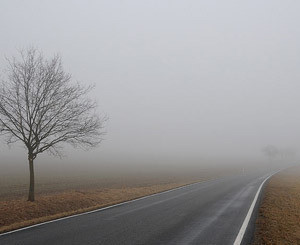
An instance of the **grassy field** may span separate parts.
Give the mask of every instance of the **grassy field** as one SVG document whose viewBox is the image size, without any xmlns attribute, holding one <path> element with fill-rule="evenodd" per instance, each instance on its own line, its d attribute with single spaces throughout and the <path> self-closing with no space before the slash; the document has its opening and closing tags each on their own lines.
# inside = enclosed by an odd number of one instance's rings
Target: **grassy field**
<svg viewBox="0 0 300 245">
<path fill-rule="evenodd" d="M 271 178 L 265 189 L 261 206 L 259 210 L 259 215 L 256 224 L 255 240 L 254 245 L 273 244 L 300 244 L 300 167 L 293 167 L 277 174 Z"/>
<path fill-rule="evenodd" d="M 196 182 L 191 180 L 179 181 L 161 184 L 151 183 L 146 186 L 136 183 L 136 186 L 113 188 L 103 188 L 84 190 L 70 190 L 57 193 L 39 195 L 36 201 L 33 203 L 27 201 L 23 198 L 17 199 L 12 199 L 4 201 L 0 201 L 0 233 L 25 226 L 53 219 L 83 212 L 133 199 L 162 191 Z"/>
<path fill-rule="evenodd" d="M 235 166 L 229 167 L 215 167 L 211 166 L 207 167 L 173 167 L 145 169 L 134 166 L 129 168 L 127 165 L 127 169 L 115 169 L 104 172 L 90 171 L 86 173 L 78 172 L 64 172 L 60 171 L 54 174 L 49 171 L 39 171 L 36 178 L 36 201 L 33 203 L 26 201 L 28 186 L 28 176 L 25 174 L 6 174 L 0 173 L 0 233 L 45 221 L 99 208 L 129 200 L 135 199 L 143 196 L 171 189 L 177 187 L 229 174 L 239 173 L 242 169 Z"/>
<path fill-rule="evenodd" d="M 99 208 L 129 200 L 135 199 L 143 196 L 171 189 L 177 187 L 216 177 L 221 173 L 214 171 L 202 171 L 201 174 L 197 173 L 193 175 L 189 174 L 183 175 L 177 175 L 158 173 L 121 174 L 101 176 L 68 176 L 64 177 L 54 176 L 49 176 L 37 177 L 36 186 L 36 201 L 33 203 L 26 201 L 27 192 L 28 185 L 26 176 L 18 176 L 1 178 L 0 184 L 0 233 L 45 221 Z"/>
</svg>

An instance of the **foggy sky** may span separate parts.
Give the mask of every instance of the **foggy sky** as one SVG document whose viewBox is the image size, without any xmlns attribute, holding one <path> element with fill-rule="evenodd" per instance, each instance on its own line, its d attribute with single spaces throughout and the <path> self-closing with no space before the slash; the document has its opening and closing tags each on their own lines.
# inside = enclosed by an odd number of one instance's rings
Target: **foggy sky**
<svg viewBox="0 0 300 245">
<path fill-rule="evenodd" d="M 139 156 L 171 156 L 175 158 L 232 157 L 257 157 L 261 155 L 260 149 L 265 145 L 272 144 L 282 147 L 291 147 L 298 148 L 300 141 L 300 94 L 300 2 L 295 0 L 235 1 L 195 1 L 158 0 L 144 1 L 139 0 L 117 1 L 22 1 L 2 0 L 0 4 L 0 66 L 1 72 L 5 67 L 5 56 L 10 57 L 16 54 L 17 49 L 35 46 L 42 50 L 47 57 L 59 52 L 62 57 L 65 70 L 71 73 L 74 79 L 86 84 L 97 84 L 93 95 L 99 103 L 99 113 L 106 113 L 110 119 L 107 124 L 105 140 L 98 149 L 88 152 L 77 151 L 67 148 L 65 153 L 74 161 L 88 158 L 98 162 L 103 158 L 109 159 Z M 15 157 L 22 152 L 17 146 L 9 149 L 1 144 L 0 153 L 8 158 Z"/>
</svg>

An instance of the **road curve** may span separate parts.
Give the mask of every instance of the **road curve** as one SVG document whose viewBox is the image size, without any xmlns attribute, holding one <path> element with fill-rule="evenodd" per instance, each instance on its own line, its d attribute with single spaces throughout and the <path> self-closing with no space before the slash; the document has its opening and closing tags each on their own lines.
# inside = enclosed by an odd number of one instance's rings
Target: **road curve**
<svg viewBox="0 0 300 245">
<path fill-rule="evenodd" d="M 237 236 L 251 204 L 260 185 L 269 174 L 253 173 L 242 174 L 194 184 L 134 201 L 96 212 L 69 218 L 0 236 L 0 245 L 11 244 L 29 245 L 40 244 L 44 245 L 75 244 L 156 244 L 218 244 L 222 245 L 233 244 Z"/>
</svg>

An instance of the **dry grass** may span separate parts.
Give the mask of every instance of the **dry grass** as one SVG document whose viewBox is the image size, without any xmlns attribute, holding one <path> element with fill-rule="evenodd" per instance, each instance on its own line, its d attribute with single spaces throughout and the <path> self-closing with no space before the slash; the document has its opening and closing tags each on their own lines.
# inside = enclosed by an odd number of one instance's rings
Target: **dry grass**
<svg viewBox="0 0 300 245">
<path fill-rule="evenodd" d="M 157 184 L 151 183 L 141 185 L 140 183 L 132 184 L 126 187 L 112 188 L 99 188 L 80 190 L 68 190 L 63 192 L 53 193 L 38 196 L 37 200 L 33 203 L 28 202 L 24 199 L 19 198 L 15 199 L 10 198 L 6 200 L 0 201 L 0 233 L 45 221 L 57 218 L 79 213 L 122 202 L 128 200 L 136 199 L 136 198 L 155 193 L 196 182 L 195 180 L 183 180 L 175 182 Z"/>
<path fill-rule="evenodd" d="M 234 166 L 223 168 L 211 166 L 207 167 L 179 168 L 174 167 L 165 169 L 164 168 L 146 169 L 134 165 L 125 170 L 124 167 L 119 170 L 115 168 L 111 171 L 79 173 L 70 171 L 55 175 L 51 173 L 46 174 L 38 173 L 36 180 L 36 201 L 32 203 L 26 201 L 28 189 L 28 176 L 24 174 L 4 174 L 0 172 L 0 233 L 30 225 L 99 208 L 163 191 L 188 184 L 197 182 L 230 174 L 238 173 L 242 169 Z"/>
<path fill-rule="evenodd" d="M 270 180 L 266 187 L 264 197 L 259 212 L 259 216 L 256 222 L 255 245 L 270 244 L 300 244 L 300 167 L 294 167 L 277 174 Z"/>
</svg>

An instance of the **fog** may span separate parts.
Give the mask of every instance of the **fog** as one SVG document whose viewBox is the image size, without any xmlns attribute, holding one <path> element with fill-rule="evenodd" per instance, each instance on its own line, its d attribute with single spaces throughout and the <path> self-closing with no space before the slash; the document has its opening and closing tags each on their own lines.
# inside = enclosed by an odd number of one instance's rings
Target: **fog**
<svg viewBox="0 0 300 245">
<path fill-rule="evenodd" d="M 56 53 L 61 54 L 65 70 L 71 73 L 74 81 L 96 85 L 92 95 L 99 103 L 99 113 L 108 115 L 105 138 L 100 147 L 87 152 L 69 147 L 65 148 L 66 157 L 62 159 L 52 157 L 45 154 L 38 156 L 36 165 L 53 166 L 59 169 L 68 166 L 81 171 L 100 167 L 136 165 L 157 167 L 163 165 L 190 166 L 230 163 L 250 164 L 267 161 L 260 150 L 270 144 L 284 148 L 299 149 L 300 135 L 299 93 L 300 89 L 300 27 L 299 2 L 290 0 L 242 1 L 178 1 L 174 0 L 156 1 L 30 1 L 20 1 L 2 0 L 0 6 L 0 68 L 2 73 L 6 66 L 5 58 L 17 54 L 17 50 L 31 46 L 38 47 L 48 58 Z M 19 144 L 9 148 L 3 143 L 0 147 L 1 172 L 27 168 L 26 153 Z"/>
</svg>

